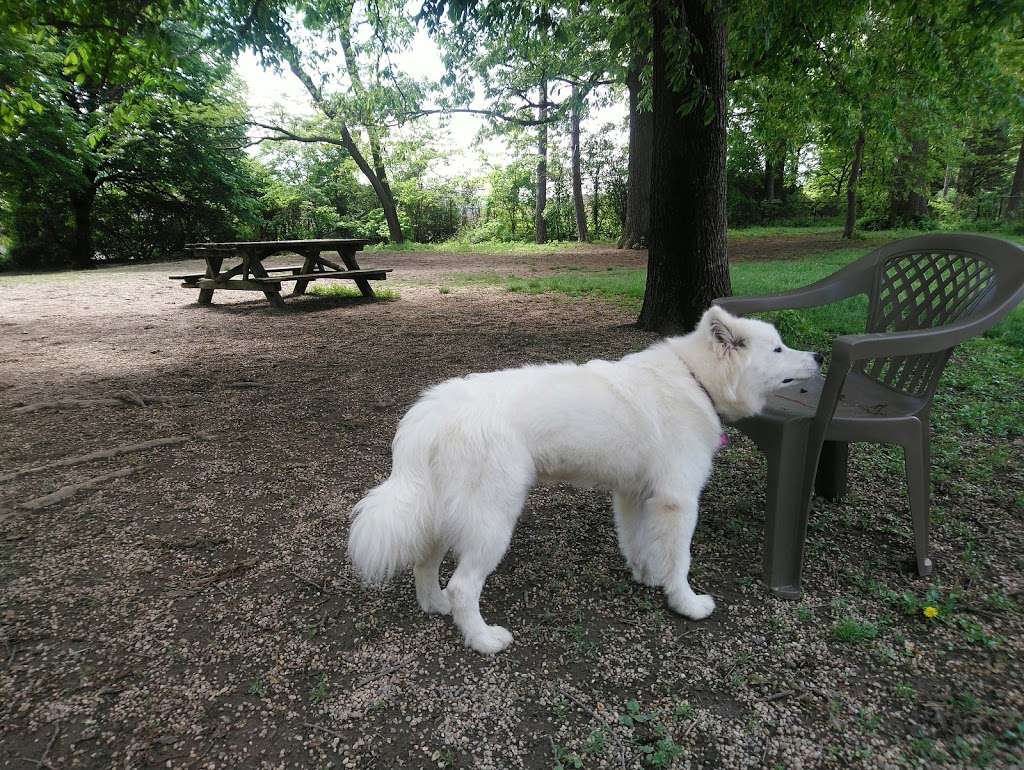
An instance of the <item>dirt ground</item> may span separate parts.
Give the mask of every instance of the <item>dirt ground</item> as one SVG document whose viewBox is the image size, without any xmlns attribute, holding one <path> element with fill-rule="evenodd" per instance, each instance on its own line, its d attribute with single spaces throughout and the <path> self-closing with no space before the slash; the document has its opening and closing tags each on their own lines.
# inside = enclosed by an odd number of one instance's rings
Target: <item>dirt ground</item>
<svg viewBox="0 0 1024 770">
<path fill-rule="evenodd" d="M 1019 612 L 976 611 L 992 646 L 971 643 L 959 627 L 893 613 L 871 586 L 923 596 L 930 583 L 910 573 L 909 517 L 898 467 L 866 451 L 854 453 L 850 497 L 844 504 L 816 503 L 801 602 L 771 598 L 758 583 L 764 515 L 764 462 L 742 438 L 720 453 L 694 544 L 694 584 L 719 600 L 715 615 L 697 624 L 671 614 L 659 592 L 632 583 L 615 542 L 608 495 L 558 486 L 533 492 L 507 557 L 485 587 L 483 613 L 516 635 L 510 650 L 492 659 L 467 651 L 449 620 L 420 613 L 408 574 L 382 590 L 361 588 L 344 557 L 348 511 L 365 490 L 387 475 L 395 424 L 424 387 L 449 377 L 530 362 L 619 357 L 654 340 L 633 327 L 629 311 L 588 299 L 513 294 L 473 287 L 440 294 L 436 284 L 449 272 L 640 264 L 641 255 L 601 249 L 591 254 L 515 257 L 405 253 L 366 255 L 364 266 L 393 266 L 398 300 L 374 302 L 304 297 L 280 313 L 246 292 L 220 292 L 208 308 L 165 276 L 199 265 L 182 263 L 0 279 L 0 475 L 29 471 L 0 482 L 0 766 L 13 768 L 300 767 L 407 768 L 688 767 L 725 768 L 956 767 L 982 756 L 992 768 L 1017 764 L 1023 685 Z M 1024 487 L 1015 476 L 998 488 L 936 493 L 936 509 L 963 513 L 993 557 L 974 584 L 1015 597 L 1021 589 L 1020 526 L 1009 503 Z M 934 553 L 943 582 L 964 584 L 970 570 L 957 541 L 938 532 Z M 57 467 L 32 469 L 89 453 L 164 438 L 180 442 Z M 15 507 L 66 485 L 121 472 L 37 510 Z M 833 629 L 847 616 L 875 624 L 877 638 L 840 640 Z M 984 708 L 962 707 L 968 690 Z M 742 244 L 752 258 L 768 247 Z"/>
</svg>

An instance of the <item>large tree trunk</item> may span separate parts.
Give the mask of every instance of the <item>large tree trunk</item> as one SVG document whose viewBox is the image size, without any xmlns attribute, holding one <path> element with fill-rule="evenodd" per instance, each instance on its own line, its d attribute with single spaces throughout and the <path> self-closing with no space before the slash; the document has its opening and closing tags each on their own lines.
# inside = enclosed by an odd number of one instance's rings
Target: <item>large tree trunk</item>
<svg viewBox="0 0 1024 770">
<path fill-rule="evenodd" d="M 374 165 L 374 172 L 378 181 L 378 186 L 373 189 L 381 191 L 378 197 L 384 212 L 389 229 L 389 240 L 394 243 L 403 243 L 405 239 L 398 215 L 396 202 L 388 181 L 383 158 L 383 151 L 376 131 L 368 129 L 367 133 L 370 141 L 371 155 Z"/>
<path fill-rule="evenodd" d="M 786 150 L 785 143 L 779 142 L 771 153 L 765 159 L 765 194 L 766 200 L 771 201 L 785 199 L 785 166 Z"/>
<path fill-rule="evenodd" d="M 629 153 L 625 219 L 623 233 L 618 242 L 618 248 L 637 248 L 647 243 L 649 237 L 651 190 L 651 153 L 653 122 L 653 113 L 640 110 L 641 74 L 644 60 L 638 57 L 632 63 L 626 80 L 629 93 Z"/>
<path fill-rule="evenodd" d="M 726 43 L 723 0 L 653 0 L 653 136 L 650 241 L 645 298 L 638 323 L 643 328 L 668 334 L 690 331 L 714 298 L 731 294 L 726 245 Z M 668 46 L 679 39 L 677 30 L 670 29 L 670 24 L 684 24 L 692 38 L 689 59 L 690 75 L 681 92 L 674 90 L 670 79 Z M 693 105 L 685 115 L 679 114 L 684 105 Z"/>
<path fill-rule="evenodd" d="M 545 213 L 547 198 L 547 149 L 548 139 L 547 110 L 548 84 L 546 78 L 541 81 L 539 92 L 538 120 L 541 121 L 538 127 L 538 149 L 535 221 L 535 240 L 539 245 L 548 241 Z"/>
<path fill-rule="evenodd" d="M 911 140 L 909 154 L 901 154 L 897 159 L 890 192 L 889 227 L 919 224 L 928 214 L 927 179 L 927 168 L 929 144 L 927 139 L 916 138 Z"/>
<path fill-rule="evenodd" d="M 73 218 L 73 229 L 71 247 L 72 266 L 79 269 L 92 267 L 94 254 L 92 212 L 96 194 L 96 187 L 91 181 L 80 190 L 73 191 L 70 195 L 70 201 Z"/>
<path fill-rule="evenodd" d="M 1005 212 L 1005 216 L 1008 220 L 1014 217 L 1024 204 L 1024 137 L 1022 137 L 1021 146 L 1012 183 L 1010 193 Z"/>
<path fill-rule="evenodd" d="M 372 187 L 383 210 L 388 227 L 390 241 L 396 243 L 404 243 L 404 236 L 397 213 L 397 208 L 393 194 L 385 176 L 381 178 L 384 168 L 379 139 L 374 150 L 374 131 L 369 131 L 376 170 L 368 162 L 356 143 L 345 121 L 338 113 L 324 98 L 322 92 L 302 66 L 298 50 L 290 46 L 285 52 L 285 58 L 292 72 L 304 86 L 314 102 L 324 114 L 339 124 L 343 145 Z M 354 61 L 346 54 L 346 61 Z M 350 75 L 354 68 L 350 63 Z"/>
<path fill-rule="evenodd" d="M 384 153 L 379 131 L 376 126 L 368 124 L 366 128 L 373 164 L 373 172 L 378 182 L 373 186 L 384 212 L 389 229 L 389 239 L 395 243 L 404 243 L 404 236 L 397 213 L 397 208 L 393 193 L 388 181 L 384 159 Z M 365 97 L 366 91 L 359 72 L 358 63 L 351 46 L 351 16 L 353 5 L 348 4 L 346 14 L 339 25 L 341 46 L 352 88 L 358 97 Z"/>
<path fill-rule="evenodd" d="M 863 154 L 865 142 L 865 131 L 861 126 L 854 147 L 854 154 L 850 170 L 849 180 L 847 186 L 847 198 L 846 217 L 843 234 L 843 238 L 852 240 L 856 219 L 856 210 L 857 188 L 863 160 Z"/>
<path fill-rule="evenodd" d="M 361 171 L 370 183 L 383 210 L 389 230 L 389 240 L 394 243 L 403 243 L 405 239 L 398 216 L 396 204 L 389 186 L 376 173 L 360 150 L 345 123 L 339 123 L 342 140 L 347 151 Z"/>
<path fill-rule="evenodd" d="M 589 240 L 582 187 L 580 136 L 580 106 L 578 100 L 579 95 L 577 87 L 573 86 L 571 99 L 572 99 L 570 123 L 571 161 L 572 189 L 577 238 L 578 242 L 585 242 Z"/>
</svg>

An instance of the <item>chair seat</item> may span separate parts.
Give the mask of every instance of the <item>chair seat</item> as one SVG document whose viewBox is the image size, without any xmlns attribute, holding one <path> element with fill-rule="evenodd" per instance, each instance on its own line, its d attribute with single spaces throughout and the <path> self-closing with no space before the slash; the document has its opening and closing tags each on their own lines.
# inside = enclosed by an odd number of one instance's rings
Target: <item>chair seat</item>
<svg viewBox="0 0 1024 770">
<path fill-rule="evenodd" d="M 926 405 L 927 400 L 898 393 L 857 372 L 852 372 L 848 375 L 832 422 L 858 422 L 864 420 L 913 417 Z M 822 375 L 812 379 L 788 384 L 771 396 L 762 415 L 768 419 L 785 420 L 814 417 L 825 381 Z"/>
<path fill-rule="evenodd" d="M 833 419 L 824 438 L 829 441 L 867 441 L 887 443 L 902 443 L 909 427 L 916 427 L 920 415 L 927 410 L 928 400 L 900 394 L 857 372 L 851 372 L 848 376 Z M 812 379 L 786 385 L 769 398 L 765 410 L 757 416 L 738 421 L 735 426 L 756 440 L 766 434 L 773 434 L 784 425 L 803 422 L 808 428 L 815 414 L 825 380 L 821 375 Z"/>
</svg>

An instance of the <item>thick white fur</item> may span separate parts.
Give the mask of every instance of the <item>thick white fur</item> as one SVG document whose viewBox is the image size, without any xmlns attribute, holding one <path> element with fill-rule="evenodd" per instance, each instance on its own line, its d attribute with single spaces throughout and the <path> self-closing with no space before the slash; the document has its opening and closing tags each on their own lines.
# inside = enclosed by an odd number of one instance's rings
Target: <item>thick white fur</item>
<svg viewBox="0 0 1024 770">
<path fill-rule="evenodd" d="M 667 339 L 618 361 L 532 366 L 451 379 L 428 390 L 402 419 L 393 442 L 393 473 L 355 505 L 347 550 L 354 565 L 367 583 L 383 582 L 400 570 L 413 565 L 418 601 L 425 612 L 451 613 L 469 647 L 489 655 L 505 649 L 513 638 L 507 629 L 484 622 L 478 606 L 482 586 L 504 556 L 529 489 L 539 482 L 565 482 L 612 491 L 620 547 L 637 581 L 664 588 L 670 608 L 687 617 L 700 620 L 715 609 L 711 595 L 697 595 L 689 585 L 690 543 L 696 525 L 699 496 L 707 480 L 721 432 L 720 415 L 729 421 L 759 412 L 769 394 L 785 380 L 810 377 L 819 370 L 814 354 L 785 348 L 773 326 L 756 320 L 736 318 L 713 306 L 690 335 Z M 457 566 L 444 591 L 439 584 L 438 568 L 449 549 L 456 554 Z"/>
</svg>

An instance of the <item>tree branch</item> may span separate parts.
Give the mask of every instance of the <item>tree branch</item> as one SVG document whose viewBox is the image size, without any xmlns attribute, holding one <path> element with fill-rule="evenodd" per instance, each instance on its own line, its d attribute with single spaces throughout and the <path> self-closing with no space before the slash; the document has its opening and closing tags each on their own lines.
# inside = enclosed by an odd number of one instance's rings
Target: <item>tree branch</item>
<svg viewBox="0 0 1024 770">
<path fill-rule="evenodd" d="M 420 109 L 403 114 L 398 117 L 407 119 L 421 117 L 434 114 L 451 114 L 456 113 L 481 115 L 512 124 L 525 127 L 530 127 L 553 123 L 561 116 L 558 111 L 563 105 L 553 105 L 556 112 L 543 119 L 535 118 L 519 118 L 503 114 L 493 110 L 466 108 Z"/>
<path fill-rule="evenodd" d="M 301 135 L 280 126 L 268 124 L 257 121 L 248 121 L 248 125 L 277 132 L 278 136 L 268 136 L 258 137 L 254 144 L 258 144 L 264 141 L 294 141 L 306 143 L 325 143 L 348 148 L 346 142 L 341 139 L 320 134 L 308 135 Z"/>
</svg>

